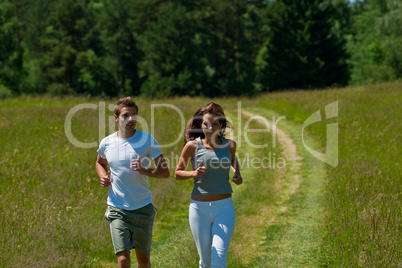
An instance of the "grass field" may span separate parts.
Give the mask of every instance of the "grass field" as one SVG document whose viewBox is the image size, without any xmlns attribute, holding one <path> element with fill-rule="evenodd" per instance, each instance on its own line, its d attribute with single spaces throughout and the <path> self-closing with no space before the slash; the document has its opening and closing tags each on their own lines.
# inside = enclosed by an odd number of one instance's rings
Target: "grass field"
<svg viewBox="0 0 402 268">
<path fill-rule="evenodd" d="M 321 257 L 325 265 L 333 267 L 394 267 L 401 266 L 401 240 L 400 236 L 401 218 L 401 175 L 402 153 L 401 133 L 402 111 L 401 107 L 402 99 L 402 82 L 369 86 L 306 92 L 298 91 L 290 93 L 278 93 L 267 95 L 258 105 L 262 107 L 268 107 L 286 115 L 289 120 L 302 124 L 307 117 L 319 109 L 334 101 L 339 101 L 339 116 L 337 120 L 339 124 L 339 165 L 335 167 L 327 166 L 328 184 L 326 199 L 326 206 L 328 213 L 326 217 L 325 234 Z M 319 138 L 321 144 L 325 145 L 326 127 L 325 122 L 310 126 L 312 134 Z"/>
<path fill-rule="evenodd" d="M 240 186 L 233 186 L 237 217 L 236 228 L 229 254 L 229 267 L 344 267 L 367 266 L 396 267 L 401 265 L 401 245 L 400 241 L 401 209 L 400 187 L 401 183 L 401 124 L 402 82 L 370 86 L 316 91 L 297 91 L 266 94 L 254 99 L 229 98 L 213 100 L 222 105 L 235 126 L 231 136 L 239 143 L 238 156 L 241 161 L 247 158 L 261 159 L 271 156 L 271 161 L 286 158 L 287 166 L 260 168 L 245 164 L 242 171 L 245 182 Z M 69 112 L 75 105 L 92 103 L 97 109 L 86 108 L 77 112 L 71 119 L 71 135 L 81 142 L 97 142 L 106 135 L 116 130 L 110 119 L 113 114 L 107 107 L 117 100 L 103 100 L 74 97 L 59 98 L 23 96 L 0 101 L 0 138 L 2 149 L 0 156 L 1 169 L 0 190 L 0 229 L 0 267 L 116 267 L 107 221 L 102 217 L 106 206 L 107 189 L 100 187 L 94 166 L 97 148 L 80 148 L 73 145 L 66 136 L 65 122 Z M 191 180 L 178 182 L 173 179 L 174 168 L 183 145 L 181 137 L 179 142 L 162 148 L 171 168 L 171 177 L 167 179 L 150 179 L 150 186 L 154 194 L 154 203 L 158 210 L 155 226 L 152 261 L 154 267 L 196 267 L 198 257 L 188 224 L 188 207 L 192 185 Z M 197 108 L 212 100 L 199 98 L 176 98 L 165 100 L 137 99 L 140 116 L 144 119 L 139 128 L 152 133 L 161 145 L 166 145 L 177 140 L 183 131 L 179 113 L 171 107 L 177 107 L 186 123 Z M 301 138 L 303 122 L 316 111 L 335 101 L 339 102 L 339 117 L 309 125 L 304 141 L 317 151 L 325 152 L 326 138 L 326 124 L 337 122 L 339 126 L 339 164 L 335 167 L 320 162 L 305 150 Z M 266 118 L 286 116 L 278 125 L 293 141 L 301 162 L 297 165 L 288 158 L 286 150 L 278 140 L 278 146 L 272 146 L 275 137 L 270 133 L 250 131 L 262 127 L 258 119 L 248 122 L 251 113 Z M 271 144 L 266 148 L 256 148 L 250 144 Z M 239 100 L 244 113 L 239 113 Z M 155 104 L 171 104 L 154 108 Z"/>
</svg>

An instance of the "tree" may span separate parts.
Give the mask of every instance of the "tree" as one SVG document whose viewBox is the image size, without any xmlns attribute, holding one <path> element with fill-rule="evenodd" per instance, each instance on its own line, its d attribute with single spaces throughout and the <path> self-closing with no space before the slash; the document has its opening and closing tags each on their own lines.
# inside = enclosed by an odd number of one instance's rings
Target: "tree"
<svg viewBox="0 0 402 268">
<path fill-rule="evenodd" d="M 355 11 L 352 28 L 355 34 L 348 39 L 348 52 L 352 55 L 349 63 L 352 69 L 351 76 L 351 83 L 356 85 L 360 84 L 394 80 L 402 77 L 402 31 L 400 26 L 402 22 L 402 2 L 399 0 L 375 0 L 371 1 L 366 1 L 354 6 Z"/>
<path fill-rule="evenodd" d="M 255 94 L 254 84 L 255 78 L 255 61 L 258 51 L 262 45 L 261 38 L 261 27 L 260 10 L 257 5 L 238 0 L 236 1 L 216 1 L 211 3 L 208 11 L 212 15 L 210 19 L 208 28 L 210 33 L 209 64 L 214 72 L 212 89 L 222 95 L 238 95 Z"/>
<path fill-rule="evenodd" d="M 384 61 L 385 65 L 390 66 L 394 75 L 396 79 L 402 78 L 402 1 L 398 0 L 389 0 L 387 3 L 387 8 L 388 12 L 379 20 L 379 24 L 380 30 L 387 37 L 384 41 Z"/>
<path fill-rule="evenodd" d="M 0 88 L 2 88 L 3 93 L 0 94 L 4 94 L 4 92 L 9 92 L 9 89 L 17 93 L 20 89 L 19 84 L 24 75 L 23 68 L 23 58 L 24 50 L 22 46 L 22 25 L 17 16 L 18 12 L 16 3 L 6 2 L 0 4 L 0 78 Z"/>
<path fill-rule="evenodd" d="M 260 45 L 257 40 L 259 35 L 259 21 L 258 12 L 254 6 L 244 1 L 183 1 L 148 1 L 148 9 L 154 10 L 147 19 L 145 32 L 139 37 L 140 48 L 144 53 L 143 61 L 139 64 L 142 75 L 147 77 L 141 90 L 142 94 L 151 96 L 188 95 L 199 95 L 210 96 L 248 94 L 253 92 L 253 83 L 255 74 L 254 61 L 257 51 Z"/>
<path fill-rule="evenodd" d="M 192 41 L 193 35 L 194 24 L 189 18 L 189 12 L 185 6 L 179 2 L 171 1 L 160 2 L 156 1 L 150 1 L 143 5 L 144 14 L 150 15 L 143 22 L 143 26 L 139 40 L 139 47 L 144 54 L 143 60 L 139 63 L 140 77 L 147 77 L 141 89 L 141 94 L 145 96 L 154 97 L 163 97 L 177 95 L 190 95 L 196 80 L 193 76 L 195 74 L 192 68 L 193 58 L 191 54 L 193 45 Z"/>
<path fill-rule="evenodd" d="M 336 85 L 346 85 L 349 77 L 346 63 L 347 55 L 344 45 L 345 41 L 341 36 L 337 35 L 334 28 L 336 16 L 336 11 L 331 2 L 320 0 L 295 1 L 287 0 L 280 0 L 272 4 L 273 12 L 268 24 L 269 28 L 269 36 L 264 47 L 261 49 L 258 60 L 258 81 L 262 90 L 273 90 L 293 88 L 318 88 Z"/>
<path fill-rule="evenodd" d="M 101 69 L 103 74 L 102 87 L 103 93 L 107 95 L 138 95 L 145 77 L 141 77 L 139 73 L 138 64 L 143 59 L 143 52 L 138 47 L 138 36 L 141 35 L 143 21 L 146 16 L 143 11 L 144 1 L 118 1 L 102 0 L 100 11 L 96 14 L 98 19 L 98 27 L 101 37 L 102 50 L 100 53 Z"/>
</svg>

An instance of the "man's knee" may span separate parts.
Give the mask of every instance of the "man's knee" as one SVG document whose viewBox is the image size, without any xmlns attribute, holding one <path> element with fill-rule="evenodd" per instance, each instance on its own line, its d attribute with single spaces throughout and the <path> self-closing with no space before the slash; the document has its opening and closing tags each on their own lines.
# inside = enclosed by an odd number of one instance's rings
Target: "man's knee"
<svg viewBox="0 0 402 268">
<path fill-rule="evenodd" d="M 141 267 L 150 267 L 150 260 L 149 258 L 147 259 L 137 259 L 138 263 L 140 266 Z"/>
<path fill-rule="evenodd" d="M 137 250 L 136 251 L 136 255 L 137 261 L 140 267 L 151 267 L 150 260 L 150 254 L 143 253 Z"/>
<path fill-rule="evenodd" d="M 130 250 L 126 250 L 116 253 L 117 259 L 118 257 L 118 263 L 119 267 L 130 267 L 131 262 L 130 259 Z"/>
</svg>

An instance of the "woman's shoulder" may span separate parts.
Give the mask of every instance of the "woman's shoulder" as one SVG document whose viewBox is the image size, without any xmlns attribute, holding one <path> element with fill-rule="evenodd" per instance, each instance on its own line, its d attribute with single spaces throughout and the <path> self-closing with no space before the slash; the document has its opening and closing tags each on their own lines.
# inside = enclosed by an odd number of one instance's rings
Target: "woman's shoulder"
<svg viewBox="0 0 402 268">
<path fill-rule="evenodd" d="M 230 151 L 235 151 L 236 149 L 236 142 L 234 140 L 223 138 L 226 140 L 227 146 L 228 147 Z"/>
<path fill-rule="evenodd" d="M 196 148 L 198 147 L 197 143 L 198 144 L 197 140 L 191 140 L 189 141 L 185 144 L 186 149 L 187 148 Z"/>
<path fill-rule="evenodd" d="M 185 144 L 183 149 L 182 154 L 185 155 L 193 157 L 197 150 L 198 146 L 196 141 L 194 140 L 190 140 Z"/>
<path fill-rule="evenodd" d="M 197 141 L 198 137 L 197 139 L 189 140 L 186 144 L 186 145 L 189 144 L 197 144 Z"/>
<path fill-rule="evenodd" d="M 225 138 L 226 137 L 222 137 L 222 140 L 225 141 L 226 141 L 226 142 L 230 148 L 231 145 L 232 146 L 236 146 L 236 142 L 234 140 Z"/>
</svg>

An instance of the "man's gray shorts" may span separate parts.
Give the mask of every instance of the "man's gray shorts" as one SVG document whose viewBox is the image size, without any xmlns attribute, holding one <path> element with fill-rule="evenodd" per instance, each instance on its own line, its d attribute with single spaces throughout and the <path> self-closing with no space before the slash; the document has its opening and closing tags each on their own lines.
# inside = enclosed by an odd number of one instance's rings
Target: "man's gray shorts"
<svg viewBox="0 0 402 268">
<path fill-rule="evenodd" d="M 121 209 L 111 206 L 108 207 L 105 213 L 105 218 L 109 221 L 111 234 L 115 252 L 115 254 L 121 251 L 135 248 L 143 253 L 150 254 L 152 241 L 153 226 L 157 211 L 151 203 L 143 207 L 135 210 L 127 210 Z"/>
</svg>

